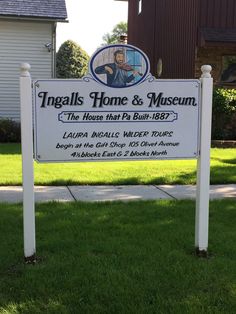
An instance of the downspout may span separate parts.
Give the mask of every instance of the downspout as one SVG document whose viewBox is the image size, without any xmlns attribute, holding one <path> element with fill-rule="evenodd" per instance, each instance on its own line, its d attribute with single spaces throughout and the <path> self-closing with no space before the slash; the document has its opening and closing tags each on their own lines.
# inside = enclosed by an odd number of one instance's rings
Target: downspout
<svg viewBox="0 0 236 314">
<path fill-rule="evenodd" d="M 56 22 L 51 26 L 53 27 L 52 34 L 52 78 L 55 78 L 56 76 L 56 32 L 57 24 Z"/>
</svg>

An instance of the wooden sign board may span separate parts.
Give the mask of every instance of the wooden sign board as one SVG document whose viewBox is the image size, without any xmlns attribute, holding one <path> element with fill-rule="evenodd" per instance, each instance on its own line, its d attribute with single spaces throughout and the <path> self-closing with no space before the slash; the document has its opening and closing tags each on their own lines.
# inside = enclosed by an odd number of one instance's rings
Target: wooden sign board
<svg viewBox="0 0 236 314">
<path fill-rule="evenodd" d="M 90 72 L 87 76 L 77 80 L 63 80 L 59 79 L 47 80 L 38 80 L 34 82 L 35 152 L 35 159 L 39 162 L 94 161 L 176 159 L 197 158 L 199 150 L 200 96 L 200 80 L 156 80 L 149 72 L 149 61 L 145 54 L 135 47 L 128 45 L 112 45 L 103 48 L 95 53 L 90 62 Z"/>
</svg>

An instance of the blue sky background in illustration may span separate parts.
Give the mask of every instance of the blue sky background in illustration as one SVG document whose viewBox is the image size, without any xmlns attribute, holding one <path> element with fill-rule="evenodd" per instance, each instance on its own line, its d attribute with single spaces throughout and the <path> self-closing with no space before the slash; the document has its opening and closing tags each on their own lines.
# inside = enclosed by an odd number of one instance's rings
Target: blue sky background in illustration
<svg viewBox="0 0 236 314">
<path fill-rule="evenodd" d="M 127 21 L 128 9 L 128 2 L 124 1 L 104 0 L 66 0 L 67 11 L 69 23 L 58 23 L 57 28 L 57 50 L 63 42 L 69 39 L 73 40 L 78 44 L 91 56 L 101 44 L 103 42 L 102 38 L 105 33 L 110 32 L 116 24 L 122 21 Z"/>
</svg>

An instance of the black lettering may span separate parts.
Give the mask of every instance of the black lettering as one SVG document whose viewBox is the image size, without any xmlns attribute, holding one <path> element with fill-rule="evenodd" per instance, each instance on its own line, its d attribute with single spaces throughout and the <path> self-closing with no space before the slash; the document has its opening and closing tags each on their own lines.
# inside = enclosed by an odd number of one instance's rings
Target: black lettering
<svg viewBox="0 0 236 314">
<path fill-rule="evenodd" d="M 47 107 L 46 106 L 46 101 L 48 92 L 40 92 L 39 94 L 38 92 L 38 97 L 41 98 L 42 98 L 42 102 L 40 107 L 43 108 Z"/>
<path fill-rule="evenodd" d="M 189 105 L 196 106 L 197 104 L 195 102 L 195 98 L 193 97 L 188 97 L 186 98 L 185 99 L 185 105 Z"/>
<path fill-rule="evenodd" d="M 88 95 L 93 99 L 93 103 L 92 107 L 97 107 L 110 106 L 114 106 L 127 105 L 128 98 L 126 97 L 109 97 L 105 96 L 105 92 L 100 92 L 102 93 L 96 92 L 92 92 Z"/>
<path fill-rule="evenodd" d="M 57 107 L 57 109 L 62 107 L 62 101 L 63 97 L 57 97 L 55 98 L 54 99 L 54 105 L 56 109 Z M 52 97 L 47 98 L 49 99 Z"/>
<path fill-rule="evenodd" d="M 159 93 L 157 97 L 156 98 L 156 93 L 152 92 L 154 93 L 148 93 L 147 96 L 150 100 L 149 107 L 152 107 L 154 105 L 157 107 L 161 106 L 160 105 L 160 101 L 162 97 L 163 93 Z"/>
<path fill-rule="evenodd" d="M 102 92 L 100 98 L 99 96 L 99 92 L 92 92 L 89 94 L 90 98 L 94 99 L 93 103 L 93 107 L 102 107 L 102 101 L 105 94 L 105 92 Z"/>
</svg>

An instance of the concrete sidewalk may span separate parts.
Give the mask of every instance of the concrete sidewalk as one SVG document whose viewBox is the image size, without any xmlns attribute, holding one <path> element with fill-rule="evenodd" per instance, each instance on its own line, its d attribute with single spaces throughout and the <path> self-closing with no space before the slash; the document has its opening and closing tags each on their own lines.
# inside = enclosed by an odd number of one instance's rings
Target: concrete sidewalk
<svg viewBox="0 0 236 314">
<path fill-rule="evenodd" d="M 119 186 L 35 186 L 35 198 L 36 202 L 59 201 L 63 202 L 72 201 L 90 201 L 94 202 L 103 201 L 115 201 L 119 200 L 124 201 L 142 200 L 173 199 L 196 199 L 196 186 L 186 185 L 121 185 Z M 0 202 L 4 202 L 13 203 L 22 202 L 23 199 L 22 186 L 2 186 L 0 189 Z M 214 185 L 210 187 L 210 199 L 236 198 L 236 184 L 231 184 L 227 185 Z"/>
</svg>

